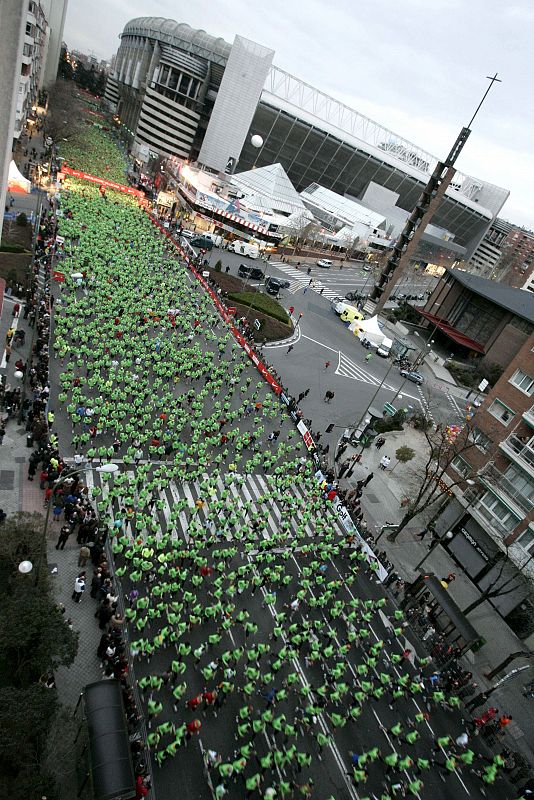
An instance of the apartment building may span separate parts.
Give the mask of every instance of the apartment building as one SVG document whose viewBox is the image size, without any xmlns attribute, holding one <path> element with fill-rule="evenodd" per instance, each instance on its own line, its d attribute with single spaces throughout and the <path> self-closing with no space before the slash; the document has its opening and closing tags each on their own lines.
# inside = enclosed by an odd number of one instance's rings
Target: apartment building
<svg viewBox="0 0 534 800">
<path fill-rule="evenodd" d="M 534 645 L 534 331 L 527 335 L 508 365 L 479 408 L 472 407 L 473 416 L 470 446 L 455 456 L 449 471 L 455 494 L 438 520 L 438 529 L 441 533 L 452 532 L 454 537 L 447 543 L 447 548 L 463 570 L 481 590 L 494 585 L 502 588 L 502 593 L 490 600 L 518 636 Z"/>
</svg>

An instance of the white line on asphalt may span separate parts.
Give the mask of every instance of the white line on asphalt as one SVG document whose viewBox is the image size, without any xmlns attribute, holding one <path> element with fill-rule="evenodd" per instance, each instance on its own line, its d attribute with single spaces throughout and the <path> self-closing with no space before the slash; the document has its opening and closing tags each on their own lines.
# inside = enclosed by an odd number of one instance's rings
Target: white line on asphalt
<svg viewBox="0 0 534 800">
<path fill-rule="evenodd" d="M 265 345 L 265 349 L 277 349 L 287 347 L 291 344 L 294 345 L 299 342 L 302 335 L 301 332 L 300 326 L 299 324 L 297 336 L 296 340 L 289 340 L 284 343 L 276 345 L 271 344 Z"/>
<path fill-rule="evenodd" d="M 325 348 L 335 353 L 340 353 L 340 351 L 330 347 L 330 346 L 326 345 L 323 343 L 311 338 L 311 337 L 302 334 L 302 338 L 304 338 Z"/>
</svg>

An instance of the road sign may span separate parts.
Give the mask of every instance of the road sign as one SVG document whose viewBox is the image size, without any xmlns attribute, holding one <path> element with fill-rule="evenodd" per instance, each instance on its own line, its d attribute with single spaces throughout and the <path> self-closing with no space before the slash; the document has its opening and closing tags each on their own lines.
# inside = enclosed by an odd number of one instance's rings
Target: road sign
<svg viewBox="0 0 534 800">
<path fill-rule="evenodd" d="M 254 326 L 258 332 L 261 328 L 261 324 L 260 320 L 256 318 L 257 319 L 254 319 Z"/>
<path fill-rule="evenodd" d="M 393 405 L 389 403 L 385 403 L 384 406 L 384 413 L 388 415 L 392 416 L 396 413 L 396 409 Z"/>
<path fill-rule="evenodd" d="M 210 274 L 209 271 L 205 270 L 203 271 L 202 272 L 202 276 L 205 278 L 209 277 Z"/>
<path fill-rule="evenodd" d="M 481 392 L 485 391 L 489 384 L 489 383 L 487 379 L 483 379 L 480 383 L 478 387 L 479 391 L 481 391 Z"/>
<path fill-rule="evenodd" d="M 228 309 L 227 310 L 229 315 L 235 315 L 236 311 L 236 307 L 228 307 Z"/>
</svg>

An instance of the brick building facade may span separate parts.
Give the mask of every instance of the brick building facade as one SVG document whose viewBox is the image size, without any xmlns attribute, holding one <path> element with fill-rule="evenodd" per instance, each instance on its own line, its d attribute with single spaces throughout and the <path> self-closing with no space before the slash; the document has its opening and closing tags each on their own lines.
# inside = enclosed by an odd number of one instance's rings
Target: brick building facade
<svg viewBox="0 0 534 800">
<path fill-rule="evenodd" d="M 473 407 L 471 446 L 456 456 L 449 470 L 452 481 L 457 482 L 463 476 L 466 481 L 453 487 L 454 496 L 438 521 L 438 529 L 442 532 L 450 531 L 455 535 L 448 544 L 449 551 L 479 588 L 483 589 L 495 583 L 503 587 L 503 594 L 494 598 L 492 602 L 519 637 L 534 640 L 534 345 L 534 333 L 528 336 L 495 385 L 487 394 L 480 408 Z"/>
</svg>

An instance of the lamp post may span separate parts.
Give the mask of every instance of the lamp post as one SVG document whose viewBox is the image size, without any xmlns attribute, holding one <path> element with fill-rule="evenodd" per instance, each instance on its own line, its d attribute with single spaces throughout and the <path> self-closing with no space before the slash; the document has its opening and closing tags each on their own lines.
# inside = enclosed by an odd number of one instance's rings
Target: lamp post
<svg viewBox="0 0 534 800">
<path fill-rule="evenodd" d="M 356 431 L 361 427 L 364 422 L 365 418 L 368 413 L 369 409 L 373 404 L 378 394 L 383 387 L 383 385 L 391 370 L 393 366 L 393 361 L 391 361 L 387 371 L 384 376 L 381 382 L 378 386 L 371 400 L 367 406 L 354 430 Z M 363 452 L 364 447 L 360 442 L 361 452 Z M 361 441 L 361 433 L 360 435 L 360 439 Z"/>
<path fill-rule="evenodd" d="M 418 563 L 414 568 L 414 572 L 415 571 L 419 570 L 422 565 L 426 560 L 439 545 L 446 541 L 450 541 L 454 537 L 454 533 L 449 530 L 441 537 L 436 540 L 430 547 L 428 552 Z"/>
<path fill-rule="evenodd" d="M 96 472 L 107 474 L 112 474 L 119 470 L 119 466 L 114 463 L 105 463 L 95 467 L 91 465 L 81 469 L 79 468 L 75 468 L 66 473 L 62 472 L 58 480 L 55 484 L 54 489 L 58 488 L 69 478 L 79 473 Z M 50 514 L 51 502 L 48 502 L 47 511 L 45 518 L 44 533 L 44 538 L 46 539 L 48 525 Z"/>
</svg>

